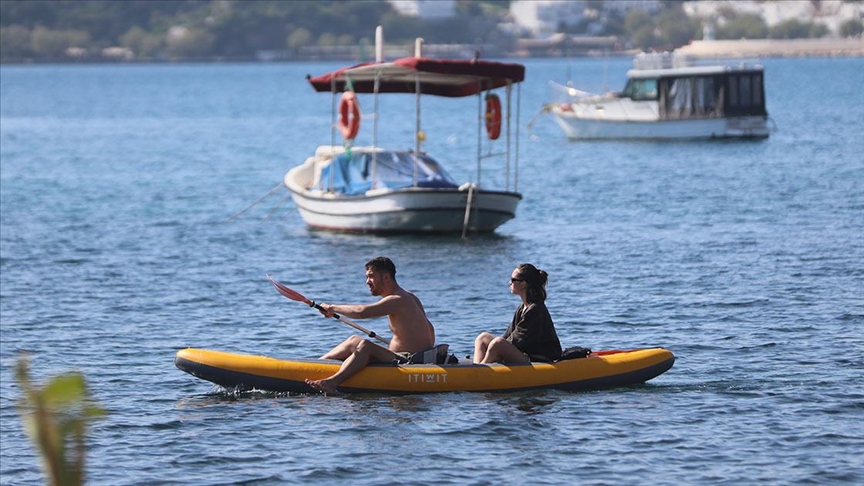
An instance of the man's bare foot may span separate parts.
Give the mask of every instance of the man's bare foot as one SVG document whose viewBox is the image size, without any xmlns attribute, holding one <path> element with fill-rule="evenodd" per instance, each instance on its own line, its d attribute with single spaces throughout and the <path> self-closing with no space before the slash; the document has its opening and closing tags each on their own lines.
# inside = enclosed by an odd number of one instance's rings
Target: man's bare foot
<svg viewBox="0 0 864 486">
<path fill-rule="evenodd" d="M 325 394 L 335 394 L 337 390 L 337 386 L 332 384 L 329 380 L 314 380 L 306 379 L 305 381 L 308 385 L 317 390 Z"/>
</svg>

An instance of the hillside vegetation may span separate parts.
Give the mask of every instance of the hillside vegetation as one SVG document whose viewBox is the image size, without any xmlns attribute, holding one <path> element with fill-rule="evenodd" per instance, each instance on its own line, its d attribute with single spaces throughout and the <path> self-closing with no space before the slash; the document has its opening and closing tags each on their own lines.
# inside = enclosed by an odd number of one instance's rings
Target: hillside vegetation
<svg viewBox="0 0 864 486">
<path fill-rule="evenodd" d="M 132 0 L 115 1 L 95 0 L 3 0 L 0 4 L 0 62 L 36 61 L 105 60 L 240 60 L 255 59 L 265 52 L 277 53 L 281 59 L 302 59 L 329 47 L 373 45 L 374 26 L 383 25 L 388 45 L 410 45 L 416 37 L 423 37 L 428 44 L 455 44 L 493 46 L 504 55 L 514 50 L 520 34 L 514 29 L 501 28 L 509 22 L 509 0 L 457 1 L 456 16 L 445 20 L 425 21 L 400 15 L 386 1 L 342 1 Z M 680 2 L 665 1 L 660 12 L 650 14 L 637 10 L 627 12 L 605 11 L 601 18 L 589 19 L 578 25 L 561 25 L 559 30 L 569 34 L 615 36 L 621 48 L 670 50 L 702 37 L 702 20 L 685 16 Z M 792 21 L 769 28 L 761 17 L 730 12 L 717 32 L 717 39 L 822 37 L 826 34 L 825 26 L 813 23 Z M 859 19 L 844 27 L 846 35 L 861 34 L 861 23 Z M 604 2 L 598 0 L 587 3 L 601 11 Z"/>
</svg>

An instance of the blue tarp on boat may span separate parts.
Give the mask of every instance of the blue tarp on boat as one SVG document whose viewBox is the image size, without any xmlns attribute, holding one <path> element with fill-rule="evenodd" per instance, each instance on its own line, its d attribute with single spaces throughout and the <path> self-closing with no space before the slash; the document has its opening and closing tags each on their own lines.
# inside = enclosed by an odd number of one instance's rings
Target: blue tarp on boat
<svg viewBox="0 0 864 486">
<path fill-rule="evenodd" d="M 385 188 L 396 189 L 414 186 L 415 170 L 416 166 L 417 187 L 432 188 L 454 188 L 459 187 L 449 174 L 433 159 L 427 155 L 410 152 L 388 152 L 343 154 L 336 157 L 331 164 L 323 168 L 317 189 L 348 195 L 360 195 L 371 189 L 380 189 Z M 373 162 L 375 167 L 373 176 Z"/>
</svg>

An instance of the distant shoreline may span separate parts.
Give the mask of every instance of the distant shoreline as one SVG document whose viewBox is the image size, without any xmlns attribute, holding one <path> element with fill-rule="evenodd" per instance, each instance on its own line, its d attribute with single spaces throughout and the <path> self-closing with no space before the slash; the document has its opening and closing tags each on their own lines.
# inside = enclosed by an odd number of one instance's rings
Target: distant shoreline
<svg viewBox="0 0 864 486">
<path fill-rule="evenodd" d="M 674 50 L 675 54 L 695 57 L 716 58 L 809 57 L 864 57 L 864 37 L 839 39 L 763 39 L 741 40 L 697 40 Z M 334 55 L 332 56 L 318 56 L 262 57 L 250 56 L 227 58 L 223 56 L 196 58 L 175 58 L 120 59 L 101 56 L 83 56 L 75 58 L 33 59 L 2 60 L 1 65 L 80 64 L 169 64 L 222 63 L 279 63 L 302 62 L 367 62 L 371 60 L 348 55 Z M 632 57 L 641 51 L 631 50 L 594 51 L 565 55 L 555 52 L 545 55 L 535 52 L 529 55 L 524 52 L 498 53 L 498 56 L 487 56 L 483 58 L 492 59 L 508 58 L 513 59 L 585 58 L 608 57 Z M 455 52 L 447 52 L 451 55 L 438 55 L 429 57 L 470 58 Z"/>
</svg>

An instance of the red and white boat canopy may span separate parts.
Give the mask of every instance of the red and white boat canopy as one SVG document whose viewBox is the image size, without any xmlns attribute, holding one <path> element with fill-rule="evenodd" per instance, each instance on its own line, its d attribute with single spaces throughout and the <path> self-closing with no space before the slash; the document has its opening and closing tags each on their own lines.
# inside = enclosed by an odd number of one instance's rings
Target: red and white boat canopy
<svg viewBox="0 0 864 486">
<path fill-rule="evenodd" d="M 418 94 L 426 94 L 447 97 L 463 97 L 521 82 L 525 79 L 525 67 L 519 64 L 480 60 L 468 60 L 434 59 L 419 57 L 409 57 L 381 63 L 377 62 L 364 63 L 313 77 L 308 75 L 308 81 L 317 92 L 343 92 L 349 79 L 355 92 L 360 93 L 409 93 Z M 375 89 L 376 76 L 379 80 L 378 90 Z"/>
</svg>

